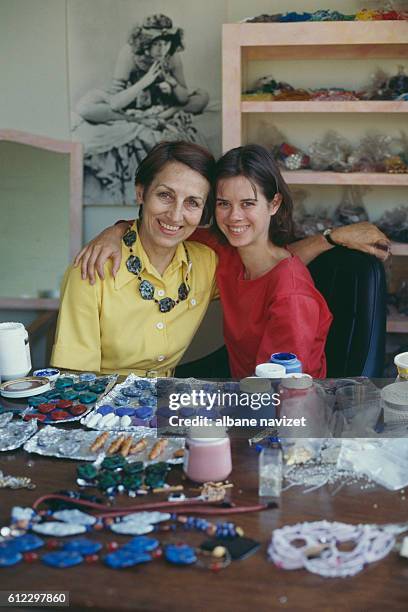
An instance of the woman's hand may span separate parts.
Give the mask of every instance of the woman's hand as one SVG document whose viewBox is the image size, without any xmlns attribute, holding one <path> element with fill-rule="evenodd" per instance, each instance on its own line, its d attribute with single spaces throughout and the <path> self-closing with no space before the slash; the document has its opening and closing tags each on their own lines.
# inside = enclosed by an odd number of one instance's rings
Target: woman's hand
<svg viewBox="0 0 408 612">
<path fill-rule="evenodd" d="M 149 69 L 144 76 L 139 80 L 142 85 L 143 89 L 149 87 L 162 73 L 162 65 L 160 60 L 156 60 Z"/>
<path fill-rule="evenodd" d="M 128 222 L 124 222 L 108 228 L 104 230 L 95 238 L 88 243 L 76 256 L 74 262 L 75 268 L 81 263 L 81 275 L 84 280 L 88 277 L 91 285 L 95 284 L 95 268 L 101 280 L 104 280 L 104 265 L 109 258 L 112 259 L 112 276 L 115 277 L 120 266 L 122 255 L 122 238 L 129 226 Z"/>
<path fill-rule="evenodd" d="M 349 225 L 336 228 L 332 230 L 331 235 L 332 239 L 338 244 L 345 247 L 365 252 L 373 255 L 384 262 L 390 254 L 390 247 L 391 243 L 387 236 L 374 225 L 368 222 L 360 222 Z"/>
</svg>

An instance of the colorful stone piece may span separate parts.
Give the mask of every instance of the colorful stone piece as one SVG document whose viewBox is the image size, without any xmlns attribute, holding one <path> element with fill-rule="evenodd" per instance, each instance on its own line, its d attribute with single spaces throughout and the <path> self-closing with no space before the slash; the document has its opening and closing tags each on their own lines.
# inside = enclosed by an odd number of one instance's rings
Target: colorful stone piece
<svg viewBox="0 0 408 612">
<path fill-rule="evenodd" d="M 147 380 L 141 379 L 137 379 L 133 382 L 133 386 L 137 389 L 142 390 L 150 390 L 152 386 L 150 382 Z"/>
<path fill-rule="evenodd" d="M 94 393 L 88 392 L 84 392 L 86 393 L 81 393 L 78 398 L 81 404 L 89 404 L 95 402 L 97 399 L 97 395 Z"/>
<path fill-rule="evenodd" d="M 44 394 L 48 400 L 55 399 L 59 399 L 62 397 L 61 392 L 60 390 L 56 389 L 54 389 Z"/>
<path fill-rule="evenodd" d="M 177 565 L 191 565 L 197 561 L 197 557 L 194 548 L 186 544 L 181 543 L 179 544 L 170 544 L 165 547 L 164 554 L 165 557 L 168 562 Z"/>
<path fill-rule="evenodd" d="M 61 399 L 57 402 L 56 407 L 60 409 L 65 410 L 69 409 L 73 404 L 72 400 L 65 399 Z"/>
<path fill-rule="evenodd" d="M 135 474 L 129 474 L 124 476 L 122 482 L 123 485 L 127 491 L 135 491 L 140 488 L 143 482 L 143 477 L 142 473 L 137 473 Z"/>
<path fill-rule="evenodd" d="M 69 409 L 70 413 L 74 416 L 79 416 L 85 413 L 88 409 L 87 407 L 82 404 L 76 404 Z"/>
<path fill-rule="evenodd" d="M 86 526 L 80 524 L 76 524 L 66 523 L 58 521 L 50 521 L 43 523 L 33 524 L 31 527 L 32 531 L 48 536 L 52 536 L 61 537 L 73 535 L 78 535 L 82 534 L 86 532 Z"/>
<path fill-rule="evenodd" d="M 141 270 L 141 263 L 140 259 L 136 256 L 132 255 L 130 255 L 127 260 L 126 262 L 126 266 L 129 272 L 133 274 L 138 275 Z"/>
<path fill-rule="evenodd" d="M 59 568 L 61 569 L 70 567 L 81 564 L 84 560 L 83 556 L 77 552 L 73 551 L 57 551 L 53 552 L 47 553 L 41 557 L 42 562 L 49 566 Z"/>
<path fill-rule="evenodd" d="M 77 467 L 77 477 L 86 481 L 94 480 L 97 476 L 98 472 L 97 468 L 93 465 L 89 463 L 85 463 L 87 464 L 82 464 Z"/>
<path fill-rule="evenodd" d="M 115 410 L 114 406 L 108 405 L 103 405 L 99 407 L 98 408 L 96 412 L 101 415 L 104 416 L 111 413 L 115 412 Z"/>
<path fill-rule="evenodd" d="M 64 410 L 61 410 L 57 409 L 53 411 L 52 411 L 50 416 L 52 420 L 56 421 L 68 419 L 70 418 L 70 414 Z"/>
<path fill-rule="evenodd" d="M 23 557 L 22 554 L 9 548 L 3 548 L 5 549 L 0 548 L 0 568 L 4 567 L 8 567 L 16 564 L 22 561 Z"/>
<path fill-rule="evenodd" d="M 57 404 L 49 403 L 42 403 L 36 407 L 38 411 L 42 413 L 43 414 L 47 414 L 56 409 Z"/>
<path fill-rule="evenodd" d="M 169 312 L 170 311 L 175 307 L 176 303 L 172 298 L 166 297 L 159 300 L 159 308 L 160 312 L 165 313 Z M 149 298 L 144 298 L 147 299 Z"/>
<path fill-rule="evenodd" d="M 88 372 L 84 373 L 80 373 L 79 377 L 80 382 L 88 382 L 86 383 L 92 382 L 97 378 L 96 374 Z"/>
<path fill-rule="evenodd" d="M 149 419 L 153 416 L 154 410 L 152 407 L 148 406 L 140 406 L 139 408 L 135 409 L 134 413 L 136 417 L 145 420 Z"/>
<path fill-rule="evenodd" d="M 101 385 L 101 384 L 96 383 L 94 384 L 89 386 L 89 392 L 95 393 L 95 394 L 99 395 L 105 391 L 105 385 Z"/>
<path fill-rule="evenodd" d="M 76 383 L 74 383 L 74 385 L 72 387 L 73 390 L 78 392 L 88 390 L 88 382 L 84 381 Z"/>
<path fill-rule="evenodd" d="M 178 291 L 178 296 L 179 300 L 183 301 L 188 298 L 189 293 L 189 289 L 185 283 L 184 282 L 179 286 Z"/>
<path fill-rule="evenodd" d="M 148 562 L 152 560 L 152 558 L 148 553 L 140 552 L 136 552 L 123 550 L 119 550 L 109 554 L 104 557 L 103 562 L 109 567 L 115 569 L 120 569 L 134 566 L 135 565 Z"/>
<path fill-rule="evenodd" d="M 120 550 L 125 550 L 137 552 L 150 552 L 158 548 L 160 544 L 158 540 L 154 538 L 143 536 L 139 536 L 132 539 L 123 546 Z"/>
<path fill-rule="evenodd" d="M 143 280 L 139 285 L 139 292 L 143 300 L 152 300 L 154 297 L 154 287 L 149 281 L 145 280 Z"/>
<path fill-rule="evenodd" d="M 148 524 L 144 522 L 140 522 L 135 520 L 136 521 L 130 521 L 114 523 L 110 526 L 111 531 L 118 534 L 125 535 L 142 535 L 150 533 L 154 530 L 154 526 L 152 524 Z"/>
<path fill-rule="evenodd" d="M 122 406 L 124 407 L 116 408 L 115 410 L 115 414 L 120 417 L 129 416 L 133 416 L 135 412 L 135 408 L 134 408 L 130 406 Z"/>
<path fill-rule="evenodd" d="M 133 463 L 127 463 L 124 467 L 124 473 L 128 475 L 132 475 L 137 474 L 143 472 L 144 468 L 144 463 L 141 461 L 137 461 Z"/>
<path fill-rule="evenodd" d="M 70 390 L 64 390 L 61 395 L 62 400 L 65 401 L 71 401 L 71 402 L 79 398 L 79 393 L 80 392 L 69 389 Z"/>
<path fill-rule="evenodd" d="M 64 543 L 63 548 L 64 551 L 73 551 L 78 553 L 82 555 L 92 555 L 98 553 L 102 548 L 102 544 L 91 540 L 86 538 L 78 538 Z"/>
<path fill-rule="evenodd" d="M 44 395 L 40 395 L 36 396 L 28 398 L 27 402 L 29 406 L 34 407 L 36 407 L 43 403 L 46 403 L 47 401 L 47 397 Z"/>
<path fill-rule="evenodd" d="M 101 469 L 111 470 L 115 470 L 119 468 L 123 468 L 126 464 L 126 458 L 125 458 L 120 455 L 112 455 L 114 456 L 105 457 L 101 465 Z"/>
<path fill-rule="evenodd" d="M 44 540 L 34 534 L 25 534 L 7 542 L 8 546 L 15 551 L 20 553 L 27 552 L 41 548 L 44 544 Z"/>
<path fill-rule="evenodd" d="M 78 509 L 72 508 L 74 509 L 66 509 L 57 511 L 53 513 L 53 517 L 60 521 L 67 523 L 74 523 L 80 525 L 91 526 L 95 524 L 97 520 L 95 517 Z"/>
<path fill-rule="evenodd" d="M 105 490 L 116 487 L 121 483 L 121 474 L 117 472 L 108 470 L 101 470 L 98 474 L 96 479 L 98 483 L 98 487 Z"/>
<path fill-rule="evenodd" d="M 140 395 L 140 390 L 131 386 L 130 386 L 122 389 L 121 392 L 125 397 L 139 397 Z"/>
<path fill-rule="evenodd" d="M 70 377 L 67 377 L 63 376 L 65 377 L 60 377 L 55 383 L 55 388 L 60 390 L 70 388 L 74 383 L 74 379 Z"/>
<path fill-rule="evenodd" d="M 137 237 L 136 232 L 133 230 L 128 230 L 123 237 L 123 241 L 127 247 L 131 247 L 136 241 Z"/>
</svg>

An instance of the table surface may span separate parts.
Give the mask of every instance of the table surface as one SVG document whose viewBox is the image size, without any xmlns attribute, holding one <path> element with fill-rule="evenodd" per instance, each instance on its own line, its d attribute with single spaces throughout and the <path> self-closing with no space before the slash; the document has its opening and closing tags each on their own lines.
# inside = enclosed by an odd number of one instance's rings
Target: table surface
<svg viewBox="0 0 408 612">
<path fill-rule="evenodd" d="M 102 564 L 82 565 L 66 570 L 47 567 L 40 562 L 26 563 L 0 570 L 0 590 L 61 590 L 70 592 L 70 609 L 117 610 L 188 610 L 237 611 L 282 609 L 293 610 L 400 610 L 408 608 L 408 562 L 393 552 L 384 560 L 367 567 L 357 576 L 345 579 L 325 579 L 302 570 L 288 571 L 279 569 L 267 560 L 266 550 L 273 528 L 298 522 L 325 519 L 354 523 L 365 522 L 399 522 L 408 520 L 408 503 L 400 492 L 389 492 L 381 488 L 361 490 L 359 485 L 344 486 L 334 497 L 328 487 L 304 495 L 297 486 L 283 493 L 280 508 L 246 515 L 233 515 L 228 519 L 243 527 L 246 535 L 262 543 L 260 550 L 247 559 L 233 562 L 229 567 L 217 574 L 197 568 L 170 566 L 162 558 L 149 564 L 118 571 L 109 569 Z M 0 496 L 0 525 L 9 524 L 10 509 L 14 505 L 28 506 L 41 495 L 65 488 L 73 488 L 77 462 L 26 454 L 22 450 L 1 454 L 0 467 L 6 474 L 30 476 L 37 486 L 35 490 L 2 490 Z M 233 441 L 233 472 L 230 479 L 234 484 L 233 500 L 239 503 L 257 503 L 257 453 L 241 440 Z M 197 545 L 204 539 L 202 534 L 191 532 L 185 534 L 160 534 L 162 542 L 182 539 Z M 125 541 L 130 537 L 99 533 L 90 535 L 96 539 Z M 122 505 L 136 503 L 125 496 L 120 496 L 116 501 Z"/>
</svg>

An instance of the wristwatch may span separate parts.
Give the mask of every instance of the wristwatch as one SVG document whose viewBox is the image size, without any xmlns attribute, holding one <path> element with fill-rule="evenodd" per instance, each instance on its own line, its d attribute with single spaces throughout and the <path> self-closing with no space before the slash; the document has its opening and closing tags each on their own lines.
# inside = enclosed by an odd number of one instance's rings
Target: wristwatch
<svg viewBox="0 0 408 612">
<path fill-rule="evenodd" d="M 326 228 L 322 233 L 322 234 L 328 243 L 333 246 L 338 246 L 338 245 L 333 239 L 331 235 L 333 228 Z"/>
</svg>

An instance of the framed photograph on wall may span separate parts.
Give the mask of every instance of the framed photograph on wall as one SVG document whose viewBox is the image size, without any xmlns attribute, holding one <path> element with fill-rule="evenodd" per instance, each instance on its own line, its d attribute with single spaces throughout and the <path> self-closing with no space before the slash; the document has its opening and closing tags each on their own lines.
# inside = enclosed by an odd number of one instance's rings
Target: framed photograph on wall
<svg viewBox="0 0 408 612">
<path fill-rule="evenodd" d="M 184 140 L 198 143 L 208 148 L 217 156 L 220 152 L 220 99 L 221 77 L 220 70 L 222 9 L 212 0 L 212 7 L 195 7 L 194 14 L 186 0 L 152 2 L 141 0 L 68 0 L 68 57 L 72 139 L 84 144 L 84 205 L 135 205 L 134 176 L 139 163 L 153 146 L 162 140 Z"/>
</svg>

